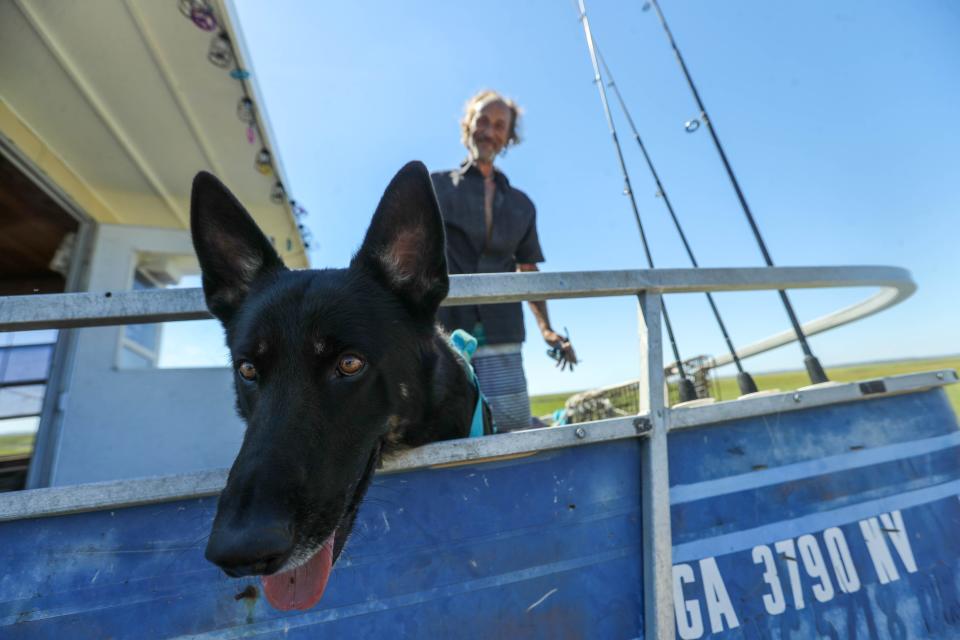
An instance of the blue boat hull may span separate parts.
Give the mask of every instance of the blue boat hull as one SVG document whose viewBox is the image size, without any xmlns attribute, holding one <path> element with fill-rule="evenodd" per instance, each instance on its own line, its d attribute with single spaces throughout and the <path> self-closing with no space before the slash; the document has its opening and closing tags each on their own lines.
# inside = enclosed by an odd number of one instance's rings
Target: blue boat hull
<svg viewBox="0 0 960 640">
<path fill-rule="evenodd" d="M 675 605 L 679 637 L 812 638 L 960 638 L 960 499 L 960 438 L 955 417 L 942 391 L 931 391 L 745 420 L 716 427 L 671 435 L 671 490 Z"/>
<path fill-rule="evenodd" d="M 0 523 L 0 638 L 332 637 L 515 638 L 631 638 L 643 636 L 641 532 L 640 438 L 578 446 L 511 459 L 378 475 L 321 604 L 309 612 L 276 612 L 261 598 L 257 580 L 230 580 L 202 558 L 215 507 L 214 497 Z M 669 434 L 675 598 L 678 638 L 948 638 L 960 636 L 960 431 L 942 390 L 938 389 L 682 429 Z"/>
</svg>

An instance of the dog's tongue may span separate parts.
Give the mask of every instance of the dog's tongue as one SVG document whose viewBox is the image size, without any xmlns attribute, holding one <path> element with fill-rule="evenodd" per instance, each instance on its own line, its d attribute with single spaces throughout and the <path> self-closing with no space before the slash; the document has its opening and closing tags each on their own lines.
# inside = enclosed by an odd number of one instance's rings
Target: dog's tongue
<svg viewBox="0 0 960 640">
<path fill-rule="evenodd" d="M 274 608 L 281 610 L 308 610 L 319 602 L 322 597 L 330 575 L 335 532 L 324 541 L 320 550 L 313 555 L 308 561 L 293 569 L 268 576 L 262 576 L 261 580 L 266 598 Z"/>
</svg>

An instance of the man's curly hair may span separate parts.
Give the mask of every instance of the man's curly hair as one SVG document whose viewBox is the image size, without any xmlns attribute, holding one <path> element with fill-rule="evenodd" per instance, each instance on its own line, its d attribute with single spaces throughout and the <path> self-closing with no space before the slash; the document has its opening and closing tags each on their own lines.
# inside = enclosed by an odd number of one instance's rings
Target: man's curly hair
<svg viewBox="0 0 960 640">
<path fill-rule="evenodd" d="M 519 144 L 521 140 L 519 133 L 519 121 L 523 111 L 514 101 L 493 90 L 485 89 L 472 96 L 465 104 L 464 115 L 460 122 L 461 128 L 461 140 L 465 147 L 470 148 L 470 127 L 478 111 L 492 102 L 500 102 L 507 106 L 512 115 L 510 131 L 504 149 Z"/>
</svg>

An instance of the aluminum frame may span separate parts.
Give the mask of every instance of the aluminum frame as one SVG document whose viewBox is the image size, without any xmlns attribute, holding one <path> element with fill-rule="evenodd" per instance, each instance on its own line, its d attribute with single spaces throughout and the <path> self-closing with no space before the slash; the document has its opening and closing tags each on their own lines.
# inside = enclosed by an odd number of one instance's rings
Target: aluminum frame
<svg viewBox="0 0 960 640">
<path fill-rule="evenodd" d="M 637 270 L 629 271 L 496 274 L 451 277 L 451 294 L 443 304 L 452 305 L 563 298 L 637 295 L 639 306 L 640 355 L 639 414 L 633 417 L 438 443 L 406 451 L 385 462 L 384 473 L 420 467 L 470 463 L 534 454 L 540 451 L 610 440 L 642 437 L 642 537 L 645 638 L 674 638 L 673 593 L 668 456 L 668 432 L 672 429 L 700 427 L 746 416 L 856 400 L 868 395 L 883 395 L 957 382 L 957 372 L 947 371 L 884 378 L 883 394 L 868 393 L 858 384 L 827 384 L 784 394 L 767 395 L 704 406 L 672 409 L 665 406 L 661 326 L 663 293 L 877 286 L 882 291 L 863 301 L 803 326 L 809 335 L 870 315 L 908 298 L 917 288 L 907 271 L 895 267 L 840 267 L 819 267 Z M 209 318 L 200 289 L 85 293 L 0 298 L 0 330 L 90 326 Z M 226 483 L 226 469 L 198 473 L 27 491 L 0 497 L 0 521 L 48 516 L 213 495 Z M 740 350 L 741 355 L 759 353 L 791 341 L 780 334 Z"/>
</svg>

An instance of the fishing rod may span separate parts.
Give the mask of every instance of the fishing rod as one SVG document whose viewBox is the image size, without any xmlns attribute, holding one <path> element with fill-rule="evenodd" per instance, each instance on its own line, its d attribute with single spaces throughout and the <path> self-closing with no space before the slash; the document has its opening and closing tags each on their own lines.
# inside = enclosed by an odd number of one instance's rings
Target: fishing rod
<svg viewBox="0 0 960 640">
<path fill-rule="evenodd" d="M 699 265 L 690 246 L 669 198 L 643 142 L 612 74 L 599 48 L 594 44 L 598 60 L 602 66 L 608 81 L 606 85 L 613 90 L 621 108 L 625 116 L 657 187 L 658 193 L 662 198 L 670 215 L 691 263 L 697 269 Z M 716 305 L 711 292 L 705 292 L 709 304 L 738 371 L 737 382 L 741 395 L 756 392 L 758 389 L 751 375 L 745 371 Z"/>
<path fill-rule="evenodd" d="M 649 4 L 653 6 L 700 111 L 700 119 L 706 126 L 728 175 L 743 211 L 747 219 L 767 266 L 774 266 L 772 259 L 726 155 L 682 56 L 661 10 L 657 0 L 649 0 Z M 778 292 L 804 355 L 804 363 L 811 381 L 815 384 L 829 381 L 819 361 L 813 354 L 785 291 L 780 289 Z"/>
<path fill-rule="evenodd" d="M 606 97 L 606 93 L 600 75 L 592 34 L 586 14 L 584 0 L 578 0 L 580 19 L 583 25 L 586 41 L 594 71 L 594 81 L 598 88 L 603 109 L 616 151 L 619 163 L 624 179 L 624 193 L 628 196 L 639 232 L 648 265 L 651 269 L 655 268 L 634 195 L 622 151 Z M 683 402 L 696 399 L 696 392 L 693 383 L 687 376 L 678 348 L 667 310 L 666 303 L 662 300 L 662 309 L 665 326 L 680 378 L 678 384 L 679 400 Z"/>
</svg>

